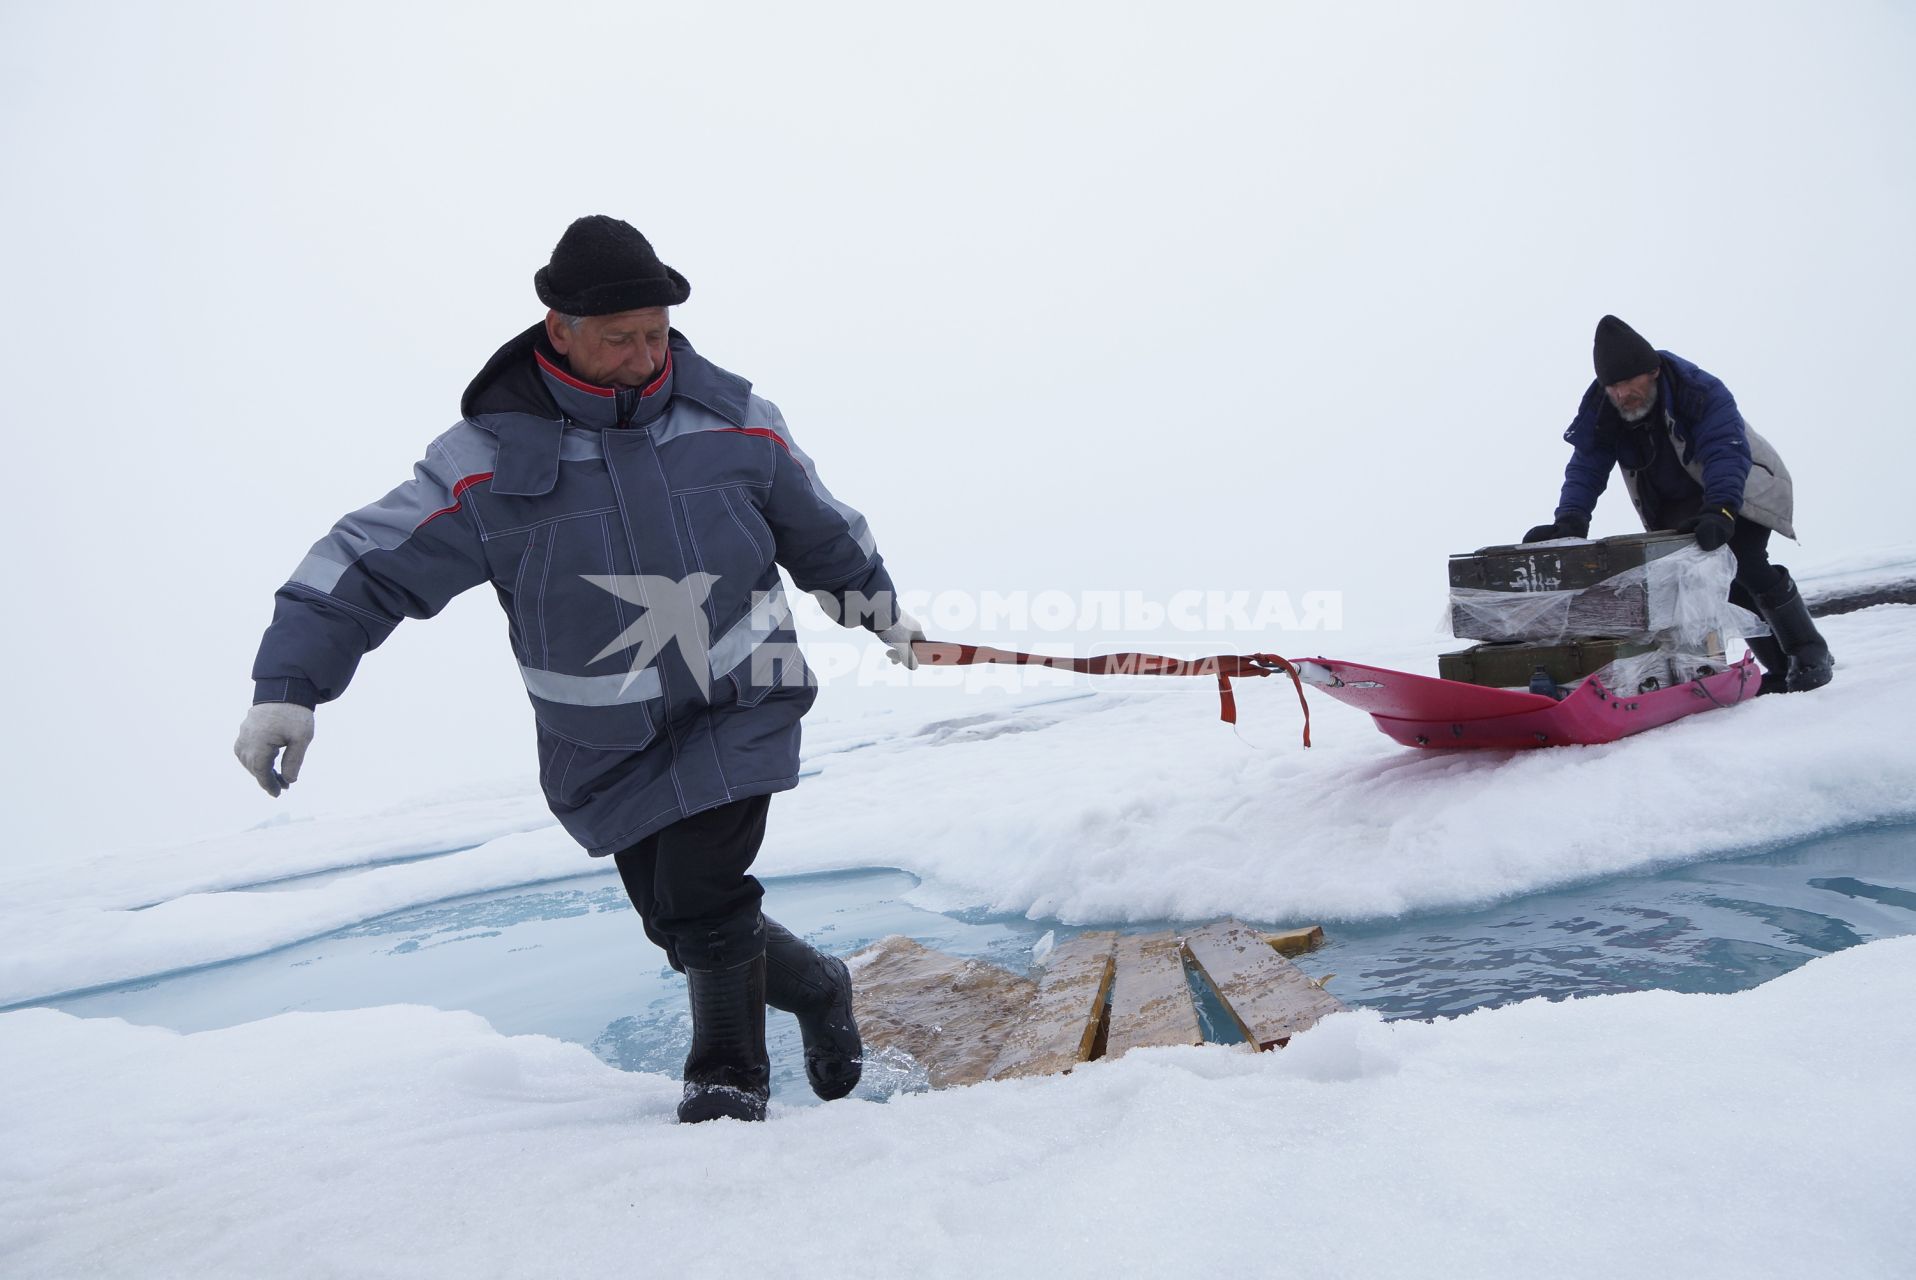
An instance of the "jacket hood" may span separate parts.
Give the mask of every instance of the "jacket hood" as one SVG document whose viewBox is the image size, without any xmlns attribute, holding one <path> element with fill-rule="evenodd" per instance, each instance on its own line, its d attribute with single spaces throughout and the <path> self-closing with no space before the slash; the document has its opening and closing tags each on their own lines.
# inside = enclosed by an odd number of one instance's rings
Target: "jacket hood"
<svg viewBox="0 0 1916 1280">
<path fill-rule="evenodd" d="M 553 399 L 539 376 L 533 353 L 543 339 L 544 323 L 537 323 L 510 339 L 492 355 L 466 388 L 461 401 L 461 414 L 469 419 L 483 414 L 517 412 L 554 419 L 561 416 Z"/>
</svg>

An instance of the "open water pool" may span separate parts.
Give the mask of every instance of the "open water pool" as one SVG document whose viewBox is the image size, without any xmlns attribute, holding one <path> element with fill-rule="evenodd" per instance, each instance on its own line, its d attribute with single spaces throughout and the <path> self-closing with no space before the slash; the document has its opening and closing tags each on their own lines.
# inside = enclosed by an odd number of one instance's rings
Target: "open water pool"
<svg viewBox="0 0 1916 1280">
<path fill-rule="evenodd" d="M 1743 990 L 1830 952 L 1876 938 L 1916 933 L 1916 824 L 1858 828 L 1744 856 L 1574 885 L 1467 910 L 1326 925 L 1328 944 L 1299 963 L 1348 1003 L 1372 1006 L 1395 1018 L 1448 1016 L 1538 996 L 1554 998 L 1658 988 L 1690 992 Z M 263 955 L 58 999 L 54 1006 L 84 1016 L 111 1016 L 192 1032 L 299 1010 L 335 1010 L 401 1002 L 475 1011 L 504 1033 L 542 1033 L 585 1045 L 614 1067 L 676 1074 L 690 1039 L 682 982 L 645 938 L 615 876 L 608 867 L 568 880 L 472 896 L 394 913 Z M 1033 947 L 1049 931 L 1062 939 L 1081 930 L 1055 921 L 924 910 L 909 901 L 918 879 L 893 868 L 766 879 L 766 912 L 824 948 L 842 954 L 898 932 L 938 949 L 1028 971 Z M 789 1016 L 773 1012 L 769 1026 L 777 1098 L 805 1102 L 797 1028 Z M 876 1063 L 866 1092 L 877 1097 L 910 1085 L 910 1080 Z M 1123 925 L 1141 931 L 1179 927 L 1159 920 Z M 308 881 L 261 885 L 256 892 L 284 892 Z M 1258 921 L 1275 929 L 1319 921 Z"/>
</svg>

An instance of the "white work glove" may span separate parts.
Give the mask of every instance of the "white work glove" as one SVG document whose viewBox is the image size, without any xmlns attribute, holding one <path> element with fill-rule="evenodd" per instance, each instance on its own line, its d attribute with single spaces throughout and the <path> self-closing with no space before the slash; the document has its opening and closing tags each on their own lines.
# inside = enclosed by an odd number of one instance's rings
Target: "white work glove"
<svg viewBox="0 0 1916 1280">
<path fill-rule="evenodd" d="M 911 647 L 914 642 L 927 639 L 922 625 L 910 615 L 900 611 L 894 625 L 879 632 L 878 636 L 887 646 L 889 660 L 910 670 L 917 668 L 918 660 Z"/>
<path fill-rule="evenodd" d="M 293 703 L 267 702 L 252 705 L 243 721 L 234 749 L 236 757 L 269 794 L 276 797 L 297 779 L 305 753 L 314 736 L 315 718 L 313 710 Z M 284 755 L 277 772 L 273 764 L 283 748 Z"/>
</svg>

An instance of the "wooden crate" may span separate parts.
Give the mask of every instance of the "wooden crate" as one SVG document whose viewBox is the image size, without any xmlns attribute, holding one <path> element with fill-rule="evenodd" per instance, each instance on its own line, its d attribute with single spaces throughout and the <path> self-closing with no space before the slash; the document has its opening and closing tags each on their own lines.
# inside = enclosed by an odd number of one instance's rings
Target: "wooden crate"
<svg viewBox="0 0 1916 1280">
<path fill-rule="evenodd" d="M 1452 588 L 1516 592 L 1584 590 L 1626 571 L 1640 567 L 1692 544 L 1691 536 L 1658 532 L 1626 535 L 1561 546 L 1529 544 L 1494 546 L 1449 557 L 1449 580 Z"/>
<path fill-rule="evenodd" d="M 1498 642 L 1549 643 L 1568 637 L 1634 636 L 1659 631 L 1675 620 L 1659 617 L 1647 582 L 1637 579 L 1602 584 L 1570 592 L 1554 607 L 1541 614 L 1522 607 L 1521 593 L 1500 593 L 1495 599 L 1479 596 L 1469 599 L 1451 598 L 1451 631 L 1458 638 Z M 1497 607 L 1506 595 L 1517 601 L 1515 608 L 1507 610 Z"/>
<path fill-rule="evenodd" d="M 1692 544 L 1690 537 L 1660 533 L 1620 537 L 1558 547 L 1514 546 L 1488 548 L 1450 558 L 1452 632 L 1460 638 L 1500 642 L 1555 643 L 1575 636 L 1633 637 L 1668 628 L 1676 619 L 1657 616 L 1659 601 L 1642 573 L 1619 582 L 1621 576 Z M 1557 597 L 1540 613 L 1524 598 L 1551 592 Z M 1669 596 L 1661 597 L 1667 612 Z"/>
<path fill-rule="evenodd" d="M 1655 652 L 1655 645 L 1603 638 L 1586 638 L 1558 644 L 1485 643 L 1439 655 L 1439 674 L 1442 679 L 1493 687 L 1528 687 L 1535 669 L 1540 666 L 1561 686 L 1587 677 L 1615 660 Z"/>
</svg>

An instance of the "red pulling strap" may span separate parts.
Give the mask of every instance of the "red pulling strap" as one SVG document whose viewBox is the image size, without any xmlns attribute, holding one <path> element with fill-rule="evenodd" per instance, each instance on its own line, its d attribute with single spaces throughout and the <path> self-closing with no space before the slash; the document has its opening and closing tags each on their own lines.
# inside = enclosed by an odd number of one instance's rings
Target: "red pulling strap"
<svg viewBox="0 0 1916 1280">
<path fill-rule="evenodd" d="M 1281 671 L 1289 675 L 1297 691 L 1304 717 L 1303 746 L 1310 747 L 1310 714 L 1299 674 L 1291 662 L 1275 654 L 1227 655 L 1188 660 L 1131 652 L 1083 658 L 1052 657 L 996 648 L 946 642 L 918 641 L 911 646 L 920 663 L 935 667 L 984 664 L 1036 665 L 1095 675 L 1215 676 L 1219 687 L 1221 720 L 1236 724 L 1236 706 L 1230 680 L 1234 677 L 1262 677 Z"/>
</svg>

